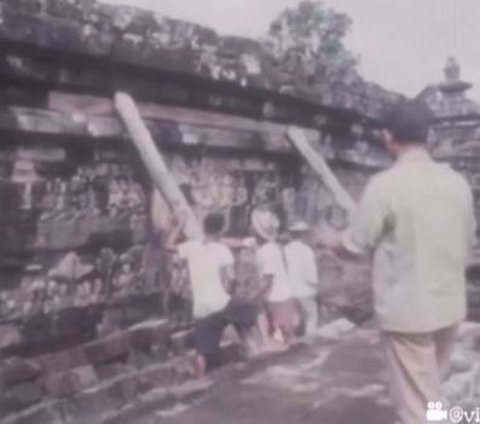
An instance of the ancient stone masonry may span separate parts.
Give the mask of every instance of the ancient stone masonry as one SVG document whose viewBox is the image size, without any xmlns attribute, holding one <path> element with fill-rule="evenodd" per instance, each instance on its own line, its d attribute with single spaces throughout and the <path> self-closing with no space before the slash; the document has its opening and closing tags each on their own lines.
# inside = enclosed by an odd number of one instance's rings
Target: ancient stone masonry
<svg viewBox="0 0 480 424">
<path fill-rule="evenodd" d="M 480 135 L 480 104 L 469 98 L 465 93 L 473 86 L 461 79 L 461 68 L 454 58 L 449 58 L 444 69 L 445 75 L 445 80 L 439 84 L 428 86 L 418 97 L 427 102 L 434 113 L 434 121 L 431 127 L 429 138 L 430 150 L 437 159 L 448 163 L 463 174 L 472 186 L 476 207 L 477 219 L 480 223 L 480 168 L 478 162 Z M 478 320 L 480 316 L 480 290 L 478 274 L 479 270 L 479 253 L 477 249 L 469 270 L 470 279 L 473 284 L 469 288 L 470 318 Z"/>
<path fill-rule="evenodd" d="M 471 84 L 461 80 L 461 73 L 460 68 L 455 59 L 451 58 L 447 61 L 445 69 L 445 81 L 433 86 L 428 87 L 419 96 L 429 104 L 434 113 L 434 123 L 431 130 L 429 142 L 432 152 L 438 159 L 447 161 L 464 174 L 471 184 L 473 188 L 477 202 L 480 191 L 480 170 L 477 165 L 477 160 L 479 152 L 478 144 L 480 140 L 480 105 L 467 97 L 466 92 L 471 88 Z"/>
<path fill-rule="evenodd" d="M 7 422 L 79 422 L 82 411 L 113 410 L 130 398 L 136 399 L 154 388 L 178 382 L 178 364 L 162 363 L 173 355 L 187 364 L 188 334 L 181 331 L 190 322 L 189 291 L 185 270 L 167 259 L 160 247 L 168 211 L 155 193 L 139 159 L 113 109 L 111 99 L 116 90 L 128 91 L 139 103 L 139 109 L 179 185 L 199 218 L 211 211 L 223 211 L 228 218 L 230 234 L 247 234 L 251 210 L 265 203 L 277 210 L 284 224 L 297 215 L 316 225 L 325 219 L 342 226 L 342 214 L 333 207 L 333 200 L 288 143 L 285 123 L 307 126 L 313 144 L 337 167 L 341 181 L 356 197 L 367 176 L 387 162 L 367 137 L 384 105 L 399 96 L 373 86 L 339 89 L 292 87 L 286 75 L 280 76 L 257 42 L 229 37 L 221 38 L 211 30 L 130 8 L 114 8 L 90 1 L 44 0 L 0 1 L 0 97 L 0 343 L 2 384 L 0 410 Z M 336 265 L 323 273 L 325 281 L 339 280 L 337 287 L 356 284 L 354 273 Z M 239 274 L 244 285 L 252 283 L 251 252 L 240 252 Z M 151 379 L 144 367 L 155 365 L 152 375 L 169 374 L 166 378 Z"/>
<path fill-rule="evenodd" d="M 370 117 L 376 117 L 397 95 L 386 91 L 374 84 L 357 82 L 354 86 L 338 83 L 334 86 L 326 83 L 317 87 L 295 86 L 292 82 L 295 78 L 268 56 L 260 43 L 237 37 L 222 37 L 210 29 L 133 8 L 114 7 L 89 0 L 85 1 L 47 0 L 2 0 L 0 32 L 6 51 L 1 64 L 2 72 L 14 77 L 32 77 L 43 82 L 68 84 L 83 88 L 87 85 L 104 83 L 103 90 L 125 84 L 125 76 L 121 74 L 110 79 L 113 66 L 146 71 L 183 78 L 189 76 L 214 81 L 228 87 L 242 87 L 260 90 L 257 96 L 264 90 L 271 90 L 278 93 L 288 92 L 290 96 L 317 105 L 328 106 L 353 112 Z M 26 53 L 34 47 L 50 49 L 51 53 L 62 52 L 91 58 L 98 68 L 103 68 L 101 73 L 95 73 L 83 66 L 77 67 L 78 61 L 58 67 L 40 55 L 31 56 Z M 178 84 L 171 85 L 157 83 L 154 93 L 178 101 L 190 95 Z M 215 104 L 234 103 L 248 110 L 252 101 L 244 96 L 236 101 L 234 97 L 210 93 L 210 101 Z M 137 81 L 135 89 L 145 94 L 155 86 L 149 81 Z M 265 104 L 263 113 L 275 113 Z M 22 45 L 23 49 L 9 48 L 16 45 Z"/>
<path fill-rule="evenodd" d="M 118 409 L 128 401 L 147 404 L 155 395 L 168 404 L 187 391 L 176 386 L 185 380 L 189 361 L 190 298 L 185 269 L 166 256 L 161 247 L 166 228 L 171 225 L 168 207 L 153 186 L 112 105 L 112 96 L 118 89 L 131 94 L 179 186 L 199 219 L 211 211 L 222 211 L 227 218 L 229 235 L 248 234 L 250 213 L 256 206 L 267 205 L 279 212 L 283 226 L 297 216 L 306 219 L 316 231 L 327 221 L 337 228 L 345 227 L 345 214 L 334 203 L 334 199 L 291 146 L 286 135 L 290 123 L 304 127 L 311 144 L 329 161 L 340 181 L 356 200 L 368 176 L 390 162 L 368 135 L 376 128 L 383 109 L 400 97 L 369 83 L 304 87 L 269 57 L 259 42 L 233 37 L 222 37 L 209 29 L 128 7 L 112 7 L 90 0 L 0 0 L 0 321 L 0 419 L 8 423 L 99 422 L 91 418 Z M 325 297 L 344 289 L 369 315 L 368 268 L 334 263 L 318 251 Z M 246 286 L 253 280 L 252 251 L 239 252 L 239 277 Z M 435 123 L 441 131 L 448 121 Z"/>
</svg>

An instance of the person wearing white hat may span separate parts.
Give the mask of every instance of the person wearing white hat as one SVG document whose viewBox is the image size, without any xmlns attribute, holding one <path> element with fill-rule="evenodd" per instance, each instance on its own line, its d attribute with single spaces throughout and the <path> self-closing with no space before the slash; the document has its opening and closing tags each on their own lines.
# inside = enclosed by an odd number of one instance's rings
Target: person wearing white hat
<svg viewBox="0 0 480 424">
<path fill-rule="evenodd" d="M 306 237 L 310 228 L 306 222 L 302 221 L 295 221 L 289 228 L 292 239 L 285 247 L 285 256 L 290 283 L 302 318 L 305 335 L 310 336 L 315 332 L 318 324 L 318 307 L 316 297 L 319 282 L 317 266 L 313 249 L 307 244 Z"/>
<path fill-rule="evenodd" d="M 277 243 L 277 237 L 280 224 L 277 216 L 273 213 L 267 210 L 255 210 L 252 215 L 252 227 L 260 245 L 257 251 L 257 264 L 260 276 L 266 283 L 265 297 L 268 315 L 270 320 L 271 334 L 280 331 L 284 343 L 288 346 L 294 343 L 295 339 L 295 332 L 296 312 L 295 305 L 293 301 L 293 295 L 289 281 L 284 257 L 281 246 Z"/>
</svg>

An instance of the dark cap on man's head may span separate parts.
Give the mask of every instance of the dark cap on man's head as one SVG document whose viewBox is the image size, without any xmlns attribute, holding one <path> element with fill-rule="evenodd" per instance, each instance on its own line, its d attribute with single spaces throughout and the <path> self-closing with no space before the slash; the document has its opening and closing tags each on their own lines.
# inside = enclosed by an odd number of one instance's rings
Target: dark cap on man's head
<svg viewBox="0 0 480 424">
<path fill-rule="evenodd" d="M 205 217 L 203 222 L 204 232 L 209 235 L 214 235 L 218 236 L 225 230 L 225 226 L 226 222 L 224 214 L 217 212 L 212 212 Z"/>
<path fill-rule="evenodd" d="M 426 143 L 427 140 L 428 130 L 432 117 L 432 112 L 422 101 L 416 100 L 403 100 L 388 110 L 383 119 L 383 125 L 385 129 L 389 130 L 397 143 L 411 144 L 414 143 Z"/>
</svg>

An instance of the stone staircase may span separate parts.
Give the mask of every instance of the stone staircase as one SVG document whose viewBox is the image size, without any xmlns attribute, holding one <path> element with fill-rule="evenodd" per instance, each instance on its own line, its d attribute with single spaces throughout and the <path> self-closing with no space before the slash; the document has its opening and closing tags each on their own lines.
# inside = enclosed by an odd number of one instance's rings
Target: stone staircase
<svg viewBox="0 0 480 424">
<path fill-rule="evenodd" d="M 109 336 L 66 351 L 54 353 L 33 359 L 17 358 L 7 359 L 0 371 L 1 380 L 0 399 L 0 422 L 6 424 L 109 424 L 126 422 L 151 410 L 170 409 L 182 404 L 188 403 L 209 389 L 210 382 L 193 380 L 192 366 L 191 334 L 189 330 L 172 333 L 166 320 L 158 320 L 145 322 Z M 239 351 L 234 343 L 226 341 L 222 346 L 222 363 L 238 358 Z"/>
</svg>

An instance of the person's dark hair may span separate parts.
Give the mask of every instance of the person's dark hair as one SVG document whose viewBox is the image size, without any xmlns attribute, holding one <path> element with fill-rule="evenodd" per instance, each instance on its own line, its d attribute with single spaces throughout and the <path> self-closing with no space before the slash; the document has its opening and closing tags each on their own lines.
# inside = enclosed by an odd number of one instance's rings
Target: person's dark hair
<svg viewBox="0 0 480 424">
<path fill-rule="evenodd" d="M 211 235 L 219 235 L 223 232 L 225 225 L 225 216 L 221 213 L 210 213 L 204 218 L 203 225 L 205 233 Z"/>
<path fill-rule="evenodd" d="M 384 128 L 390 131 L 396 142 L 405 144 L 412 143 L 423 144 L 427 142 L 428 129 L 432 118 L 432 114 L 428 107 L 423 102 L 416 100 L 405 100 L 397 104 L 386 113 L 383 120 Z"/>
</svg>

